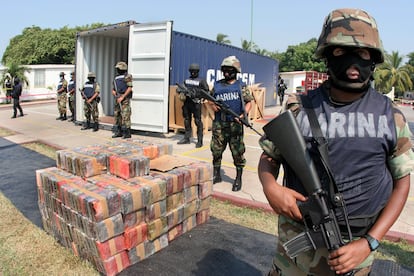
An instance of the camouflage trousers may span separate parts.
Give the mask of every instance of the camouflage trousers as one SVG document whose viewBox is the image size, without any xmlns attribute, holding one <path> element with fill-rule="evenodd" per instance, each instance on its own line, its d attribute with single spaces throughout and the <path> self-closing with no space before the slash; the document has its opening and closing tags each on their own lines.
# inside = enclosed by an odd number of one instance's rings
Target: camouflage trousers
<svg viewBox="0 0 414 276">
<path fill-rule="evenodd" d="M 69 95 L 68 97 L 68 101 L 69 109 L 71 113 L 71 115 L 74 115 L 75 100 L 74 95 Z"/>
<path fill-rule="evenodd" d="M 114 107 L 114 111 L 115 125 L 122 127 L 131 128 L 131 112 L 130 99 L 127 99 L 123 100 L 120 104 L 115 100 Z"/>
<path fill-rule="evenodd" d="M 233 160 L 235 166 L 243 168 L 246 164 L 246 160 L 244 157 L 245 150 L 244 137 L 244 132 L 243 125 L 235 122 L 229 122 L 213 121 L 212 128 L 212 137 L 210 147 L 213 157 L 213 166 L 217 167 L 221 166 L 222 155 L 228 144 L 230 148 L 232 154 Z"/>
<path fill-rule="evenodd" d="M 303 225 L 283 216 L 279 216 L 278 221 L 278 230 L 277 251 L 273 261 L 272 267 L 268 275 L 275 276 L 277 275 L 282 276 L 294 276 L 325 275 L 336 275 L 335 272 L 330 269 L 327 263 L 329 251 L 325 248 L 322 248 L 314 250 L 310 250 L 302 253 L 292 260 L 287 256 L 282 245 L 286 242 L 304 231 L 305 229 Z M 374 258 L 373 253 L 371 253 L 366 260 L 355 269 L 356 273 L 354 274 L 359 276 L 368 275 Z"/>
<path fill-rule="evenodd" d="M 88 122 L 98 123 L 99 113 L 97 100 L 93 100 L 89 105 L 85 99 L 84 104 L 84 112 L 87 123 Z"/>
<path fill-rule="evenodd" d="M 59 114 L 66 114 L 67 98 L 67 94 L 66 92 L 62 92 L 57 94 L 57 101 Z"/>
</svg>

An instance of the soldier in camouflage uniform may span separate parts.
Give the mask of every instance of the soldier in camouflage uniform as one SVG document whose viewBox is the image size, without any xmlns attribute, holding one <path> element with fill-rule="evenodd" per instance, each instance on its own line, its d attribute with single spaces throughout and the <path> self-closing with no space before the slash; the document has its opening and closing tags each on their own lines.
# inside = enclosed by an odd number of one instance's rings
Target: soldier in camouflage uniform
<svg viewBox="0 0 414 276">
<path fill-rule="evenodd" d="M 75 72 L 71 72 L 71 79 L 69 80 L 68 87 L 68 98 L 69 108 L 71 113 L 70 120 L 68 120 L 72 122 L 74 119 L 75 97 L 76 81 L 75 76 Z"/>
<path fill-rule="evenodd" d="M 131 138 L 131 108 L 130 101 L 132 97 L 132 89 L 133 85 L 132 80 L 132 75 L 127 73 L 127 63 L 121 61 L 116 64 L 117 75 L 113 82 L 113 88 L 112 93 L 115 98 L 114 103 L 115 132 L 112 138 L 122 137 L 124 138 Z"/>
<path fill-rule="evenodd" d="M 265 194 L 271 206 L 279 216 L 277 252 L 269 275 L 328 275 L 343 274 L 352 271 L 357 275 L 368 275 L 373 258 L 373 253 L 377 248 L 381 240 L 399 216 L 407 199 L 410 186 L 410 173 L 413 169 L 414 155 L 411 149 L 410 132 L 404 116 L 388 98 L 374 90 L 370 85 L 375 65 L 384 62 L 384 57 L 381 42 L 375 20 L 367 12 L 357 9 L 339 9 L 331 12 L 326 18 L 318 43 L 315 56 L 326 61 L 330 78 L 319 88 L 309 91 L 305 95 L 289 94 L 283 110 L 290 109 L 295 115 L 311 156 L 316 164 L 321 164 L 316 141 L 312 134 L 308 114 L 313 114 L 307 110 L 313 110 L 320 125 L 322 133 L 328 144 L 328 157 L 330 168 L 339 191 L 343 195 L 353 239 L 338 249 L 330 252 L 325 248 L 312 249 L 301 253 L 294 259 L 288 258 L 282 244 L 305 231 L 301 213 L 296 202 L 306 200 L 307 194 L 300 180 L 288 166 L 284 166 L 284 175 L 283 186 L 277 182 L 280 165 L 284 163 L 284 159 L 272 142 L 265 137 L 261 138 L 260 143 L 264 151 L 259 162 L 258 173 Z M 323 178 L 324 172 L 320 165 L 316 167 L 323 187 L 329 186 Z M 341 228 L 347 226 L 343 216 L 337 218 Z M 306 110 L 301 105 L 306 102 Z"/>
<path fill-rule="evenodd" d="M 13 90 L 13 80 L 10 74 L 11 73 L 6 73 L 5 76 L 4 83 L 4 87 L 6 91 L 6 102 L 7 104 L 11 102 L 12 96 L 11 98 L 11 94 Z"/>
<path fill-rule="evenodd" d="M 56 118 L 56 120 L 67 120 L 66 110 L 67 100 L 67 89 L 68 83 L 66 79 L 65 78 L 65 73 L 61 72 L 59 76 L 60 76 L 60 80 L 57 87 L 57 101 L 58 105 L 59 117 Z"/>
<path fill-rule="evenodd" d="M 99 127 L 99 120 L 98 122 L 99 114 L 98 105 L 100 97 L 99 98 L 100 90 L 100 84 L 95 81 L 96 77 L 95 72 L 88 72 L 88 81 L 83 85 L 85 86 L 81 89 L 81 93 L 84 100 L 84 112 L 86 120 L 81 130 L 91 129 L 92 127 L 93 131 L 98 131 Z"/>
<path fill-rule="evenodd" d="M 237 174 L 232 187 L 232 191 L 239 191 L 242 186 L 242 174 L 246 161 L 244 157 L 245 150 L 244 137 L 244 131 L 243 124 L 238 120 L 247 115 L 251 108 L 251 102 L 253 98 L 247 86 L 241 80 L 237 80 L 237 74 L 241 72 L 240 61 L 234 56 L 229 56 L 224 59 L 221 65 L 221 70 L 225 78 L 215 82 L 214 87 L 211 92 L 216 99 L 222 101 L 230 107 L 236 114 L 240 114 L 239 118 L 235 118 L 231 115 L 224 112 L 216 105 L 210 102 L 212 107 L 215 112 L 215 116 L 212 127 L 212 138 L 210 147 L 213 157 L 213 161 L 214 173 L 213 182 L 217 183 L 222 181 L 220 173 L 221 167 L 222 155 L 228 143 L 229 144 Z"/>
</svg>

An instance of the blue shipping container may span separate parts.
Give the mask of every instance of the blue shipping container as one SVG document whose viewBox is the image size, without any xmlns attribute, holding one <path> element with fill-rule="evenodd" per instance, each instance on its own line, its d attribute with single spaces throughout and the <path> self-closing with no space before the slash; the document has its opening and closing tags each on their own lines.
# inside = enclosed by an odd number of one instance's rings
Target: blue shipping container
<svg viewBox="0 0 414 276">
<path fill-rule="evenodd" d="M 184 33 L 173 31 L 171 41 L 171 60 L 170 85 L 174 85 L 181 82 L 189 76 L 188 67 L 191 63 L 198 63 L 200 66 L 200 76 L 205 78 L 211 87 L 216 80 L 223 78 L 219 67 L 224 58 L 231 55 L 235 55 L 241 62 L 242 73 L 237 75 L 248 85 L 259 84 L 266 88 L 265 105 L 270 106 L 276 105 L 276 99 L 274 95 L 276 80 L 278 73 L 278 62 L 274 59 L 251 52 L 229 45 L 220 43 L 207 39 Z"/>
</svg>

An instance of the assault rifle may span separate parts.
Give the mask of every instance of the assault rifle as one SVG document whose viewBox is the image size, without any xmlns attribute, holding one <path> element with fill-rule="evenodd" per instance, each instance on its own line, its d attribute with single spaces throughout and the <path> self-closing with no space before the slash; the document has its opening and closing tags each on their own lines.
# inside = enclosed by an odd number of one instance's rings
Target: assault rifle
<svg viewBox="0 0 414 276">
<path fill-rule="evenodd" d="M 209 92 L 202 89 L 199 89 L 200 94 L 201 98 L 205 99 L 212 102 L 218 106 L 222 111 L 231 115 L 238 119 L 242 124 L 251 129 L 260 136 L 262 136 L 262 134 L 255 129 L 253 127 L 247 120 L 247 115 L 242 118 L 235 112 L 224 102 L 220 100 L 215 99 Z M 176 84 L 180 90 L 181 91 L 186 91 L 190 90 L 184 85 L 181 85 L 177 82 Z"/>
<path fill-rule="evenodd" d="M 288 256 L 293 259 L 301 253 L 311 249 L 322 248 L 326 248 L 331 252 L 346 244 L 342 238 L 341 233 L 335 213 L 335 206 L 341 206 L 348 229 L 349 240 L 352 240 L 352 234 L 348 222 L 343 199 L 341 195 L 337 192 L 331 199 L 326 191 L 322 189 L 322 186 L 314 164 L 306 148 L 305 142 L 292 111 L 288 111 L 279 115 L 269 123 L 263 127 L 264 132 L 280 151 L 281 154 L 288 165 L 295 173 L 308 193 L 308 200 L 305 202 L 298 202 L 298 206 L 302 215 L 306 230 L 300 234 L 283 244 L 283 246 Z M 345 275 L 353 275 L 352 271 Z M 329 181 L 334 181 L 333 178 Z"/>
<path fill-rule="evenodd" d="M 83 98 L 85 103 L 92 109 L 92 106 L 89 102 L 88 104 L 88 99 L 84 93 L 82 89 L 79 88 L 79 90 Z"/>
</svg>

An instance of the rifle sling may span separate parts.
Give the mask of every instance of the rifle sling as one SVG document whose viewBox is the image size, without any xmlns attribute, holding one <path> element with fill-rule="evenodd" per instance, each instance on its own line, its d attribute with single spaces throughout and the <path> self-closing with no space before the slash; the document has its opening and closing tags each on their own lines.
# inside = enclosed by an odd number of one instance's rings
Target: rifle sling
<svg viewBox="0 0 414 276">
<path fill-rule="evenodd" d="M 309 122 L 314 140 L 316 142 L 320 158 L 330 180 L 329 190 L 329 195 L 333 204 L 336 206 L 335 202 L 334 197 L 339 191 L 335 181 L 329 164 L 328 153 L 328 142 L 322 133 L 322 131 L 314 109 L 312 108 L 312 104 L 310 99 L 305 95 L 301 95 L 302 105 L 308 117 Z"/>
</svg>

